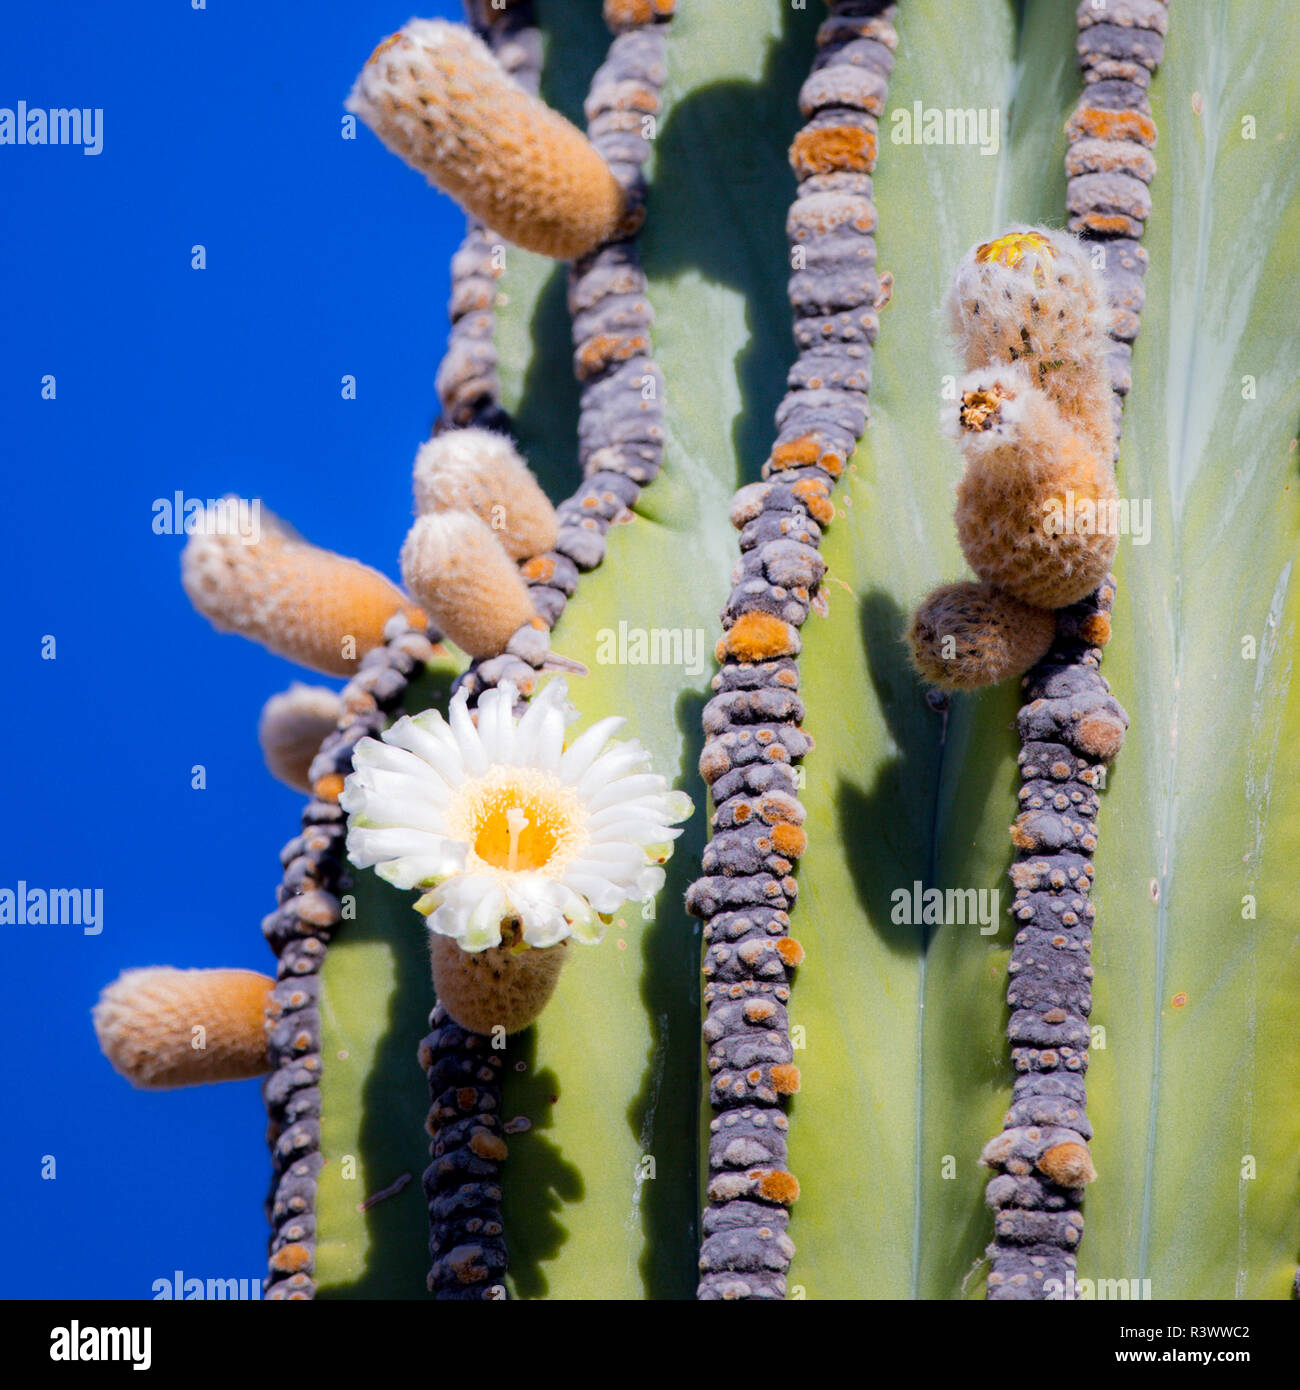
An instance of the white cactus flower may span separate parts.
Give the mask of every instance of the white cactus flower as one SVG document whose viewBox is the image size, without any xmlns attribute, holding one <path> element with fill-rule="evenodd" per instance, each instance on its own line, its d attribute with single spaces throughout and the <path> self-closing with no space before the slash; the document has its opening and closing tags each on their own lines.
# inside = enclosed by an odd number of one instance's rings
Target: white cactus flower
<svg viewBox="0 0 1300 1390">
<path fill-rule="evenodd" d="M 534 699 L 518 721 L 512 714 L 517 690 L 506 682 L 479 700 L 477 728 L 469 714 L 465 691 L 452 698 L 447 721 L 435 710 L 400 719 L 378 739 L 360 740 L 340 803 L 350 818 L 347 845 L 350 860 L 402 888 L 427 890 L 414 906 L 428 917 L 429 928 L 475 953 L 502 944 L 504 923 L 519 923 L 509 936 L 526 946 L 550 947 L 569 937 L 590 945 L 602 939 L 606 919 L 630 899 L 642 900 L 659 891 L 678 830 L 672 827 L 691 813 L 692 801 L 649 770 L 649 755 L 637 741 L 610 741 L 626 720 L 616 717 L 601 720 L 564 748 L 565 727 L 579 716 L 568 705 L 565 681 L 556 678 Z"/>
</svg>

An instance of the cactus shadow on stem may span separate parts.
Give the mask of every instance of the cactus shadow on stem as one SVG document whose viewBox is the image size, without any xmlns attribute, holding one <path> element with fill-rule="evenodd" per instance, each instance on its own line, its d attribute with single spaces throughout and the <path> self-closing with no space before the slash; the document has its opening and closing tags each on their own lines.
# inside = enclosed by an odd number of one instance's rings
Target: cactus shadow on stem
<svg viewBox="0 0 1300 1390">
<path fill-rule="evenodd" d="M 892 893 L 919 880 L 928 887 L 934 877 L 934 832 L 939 784 L 945 751 L 945 716 L 930 709 L 908 661 L 902 639 L 907 617 L 889 594 L 874 588 L 859 603 L 859 628 L 877 701 L 899 754 L 880 762 L 870 789 L 841 776 L 835 799 L 857 897 L 868 920 L 890 948 L 900 954 L 923 953 L 930 942 L 924 925 L 900 926 L 891 923 Z M 927 788 L 920 805 L 908 788 Z"/>
<path fill-rule="evenodd" d="M 740 405 L 731 430 L 739 484 L 755 480 L 770 448 L 774 413 L 785 391 L 785 373 L 795 356 L 786 286 L 785 217 L 796 187 L 788 160 L 788 147 L 800 123 L 795 97 L 810 68 L 817 24 L 813 5 L 799 11 L 783 4 L 781 36 L 768 47 L 764 70 L 752 81 L 727 80 L 700 85 L 669 105 L 655 138 L 655 177 L 649 189 L 647 222 L 642 237 L 643 262 L 649 276 L 664 280 L 688 271 L 742 293 L 750 336 L 734 362 Z M 670 32 L 668 55 L 671 94 L 675 36 Z M 712 336 L 710 324 L 701 321 L 692 330 L 707 340 Z M 670 380 L 665 386 L 671 402 L 675 384 Z"/>
<path fill-rule="evenodd" d="M 420 1176 L 428 1161 L 425 1122 L 429 1105 L 427 1084 L 415 1054 L 418 1040 L 428 1032 L 428 1017 L 434 1002 L 425 929 L 410 908 L 410 897 L 367 872 L 355 873 L 352 887 L 358 906 L 356 919 L 344 923 L 325 970 L 322 1032 L 341 1039 L 339 1025 L 326 1020 L 330 989 L 344 987 L 335 966 L 342 961 L 343 944 L 360 946 L 382 942 L 393 952 L 393 987 L 359 1100 L 360 1118 L 356 1134 L 358 1166 L 377 1190 L 410 1172 L 411 1179 L 403 1189 L 366 1210 L 367 1255 L 365 1267 L 350 1284 L 321 1291 L 329 1297 L 372 1298 L 423 1297 L 426 1290 L 428 1228 Z M 322 1142 L 327 1164 L 341 1159 Z M 396 922 L 408 926 L 409 930 L 389 931 L 387 925 Z M 327 1055 L 322 1059 L 326 1070 L 336 1058 Z M 358 1192 L 358 1200 L 374 1193 Z"/>
<path fill-rule="evenodd" d="M 683 908 L 685 891 L 701 871 L 701 857 L 707 837 L 708 814 L 696 770 L 703 741 L 701 717 L 706 696 L 687 689 L 676 700 L 675 719 L 683 737 L 682 770 L 675 785 L 692 797 L 697 808 L 675 843 L 653 919 L 641 929 L 642 997 L 653 1036 L 641 1088 L 627 1109 L 627 1121 L 644 1154 L 656 1160 L 655 1180 L 640 1179 L 640 1205 L 646 1240 L 640 1266 L 647 1297 L 654 1299 L 688 1299 L 693 1297 L 698 1276 L 698 1142 L 700 1069 L 700 926 Z"/>
<path fill-rule="evenodd" d="M 542 1266 L 557 1256 L 568 1235 L 558 1215 L 566 1204 L 580 1201 L 586 1193 L 580 1170 L 565 1158 L 558 1146 L 545 1135 L 553 1105 L 560 1095 L 560 1080 L 551 1068 L 536 1069 L 537 1030 L 531 1027 L 511 1038 L 504 1066 L 511 1075 L 510 1114 L 501 1115 L 504 1124 L 517 1114 L 529 1118 L 529 1130 L 506 1136 L 510 1151 L 503 1171 L 503 1212 L 508 1254 L 508 1276 L 514 1296 L 525 1299 L 545 1297 L 550 1288 Z M 511 1181 L 511 1167 L 525 1157 L 530 1180 L 526 1191 L 518 1191 L 519 1184 Z"/>
</svg>

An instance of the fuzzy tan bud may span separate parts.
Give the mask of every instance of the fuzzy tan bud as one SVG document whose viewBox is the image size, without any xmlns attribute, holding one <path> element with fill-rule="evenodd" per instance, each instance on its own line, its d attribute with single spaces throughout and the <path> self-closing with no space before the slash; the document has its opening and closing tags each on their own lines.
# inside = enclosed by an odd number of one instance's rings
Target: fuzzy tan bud
<svg viewBox="0 0 1300 1390">
<path fill-rule="evenodd" d="M 466 951 L 451 937 L 431 934 L 432 975 L 437 998 L 457 1024 L 474 1032 L 490 1037 L 494 1027 L 503 1027 L 508 1035 L 523 1030 L 537 1018 L 555 990 L 561 970 L 568 957 L 567 940 L 552 947 L 515 949 L 510 944 L 474 952 Z"/>
<path fill-rule="evenodd" d="M 965 581 L 936 588 L 918 607 L 909 625 L 907 640 L 914 668 L 929 683 L 949 690 L 971 690 L 1022 674 L 1046 654 L 1054 637 L 1055 623 L 1053 613 L 1025 604 L 989 584 Z"/>
<path fill-rule="evenodd" d="M 105 988 L 93 1012 L 94 1027 L 102 1050 L 119 1073 L 141 1088 L 168 1088 L 257 1077 L 270 1071 L 265 1026 L 266 1003 L 275 981 L 257 972 L 237 969 L 180 970 L 166 966 L 129 970 Z"/>
<path fill-rule="evenodd" d="M 1109 462 L 1115 450 L 1108 359 L 1111 343 L 1107 333 L 1110 309 L 1104 286 L 1090 258 L 1094 250 L 1067 232 L 1038 227 L 1016 227 L 1001 237 L 970 249 L 956 272 L 948 303 L 949 321 L 967 370 L 989 363 L 1023 365 L 1033 380 Z"/>
<path fill-rule="evenodd" d="M 282 783 L 307 795 L 312 791 L 308 770 L 324 739 L 337 725 L 341 707 L 339 694 L 325 687 L 309 686 L 295 682 L 289 689 L 270 698 L 263 707 L 258 727 L 259 742 L 267 768 Z"/>
<path fill-rule="evenodd" d="M 423 444 L 417 454 L 414 469 L 415 510 L 421 514 L 456 510 L 471 512 L 488 525 L 505 551 L 515 560 L 527 560 L 553 548 L 559 530 L 556 511 L 508 437 L 477 427 L 444 432 Z"/>
<path fill-rule="evenodd" d="M 977 575 L 1030 605 L 1056 610 L 1093 593 L 1111 567 L 1118 544 L 1117 491 L 1112 463 L 1045 393 L 1032 384 L 1029 373 L 1020 365 L 992 365 L 967 374 L 958 381 L 958 400 L 948 419 L 967 464 L 957 489 L 956 523 L 962 550 Z"/>
<path fill-rule="evenodd" d="M 520 87 L 505 73 L 485 44 L 463 25 L 417 18 L 379 45 L 364 67 L 346 104 L 388 147 L 493 230 L 521 247 L 561 259 L 577 258 L 614 236 L 624 215 L 624 194 L 612 172 L 581 131 Z"/>
<path fill-rule="evenodd" d="M 254 541 L 204 524 L 193 532 L 182 554 L 182 583 L 192 603 L 219 631 L 239 633 L 304 666 L 333 675 L 353 675 L 362 656 L 382 643 L 385 623 L 400 610 L 416 618 L 416 610 L 394 584 L 374 569 L 306 542 L 264 509 L 260 510 L 260 537 Z"/>
<path fill-rule="evenodd" d="M 538 618 L 525 582 L 490 527 L 470 512 L 446 511 L 419 516 L 409 532 L 401 553 L 401 567 L 405 582 L 449 639 L 473 658 L 485 658 L 500 654 L 515 631 Z"/>
</svg>

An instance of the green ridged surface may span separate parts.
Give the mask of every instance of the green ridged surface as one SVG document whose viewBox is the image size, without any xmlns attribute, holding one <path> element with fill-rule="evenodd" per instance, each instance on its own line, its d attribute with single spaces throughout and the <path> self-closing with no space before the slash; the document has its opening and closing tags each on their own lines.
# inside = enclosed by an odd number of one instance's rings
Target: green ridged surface
<svg viewBox="0 0 1300 1390">
<path fill-rule="evenodd" d="M 1300 728 L 1291 680 L 1295 649 L 1297 291 L 1295 78 L 1286 60 L 1300 42 L 1300 19 L 1289 5 L 1230 5 L 1173 6 L 1166 58 L 1151 87 L 1160 140 L 1147 247 L 1152 262 L 1120 463 L 1120 494 L 1153 501 L 1151 544 L 1120 543 L 1115 633 L 1102 669 L 1134 721 L 1099 812 L 1095 1025 L 1106 1029 L 1088 1075 L 1099 1179 L 1088 1195 L 1081 1278 L 1150 1278 L 1155 1297 L 1284 1296 L 1300 1244 L 1300 1049 L 1290 1011 L 1300 985 L 1294 866 L 1300 859 L 1300 796 L 1285 760 Z M 1010 221 L 1064 222 L 1063 124 L 1079 92 L 1072 6 L 905 0 L 875 185 L 880 266 L 896 276 L 873 364 L 872 427 L 840 489 L 827 541 L 829 617 L 806 624 L 801 671 L 815 749 L 805 763 L 809 837 L 793 931 L 809 951 L 792 996 L 805 1088 L 792 1104 L 790 1162 L 804 1189 L 789 1228 L 797 1247 L 789 1283 L 808 1298 L 981 1296 L 981 1253 L 992 1232 L 976 1158 L 1010 1098 L 1003 995 L 1010 928 L 893 926 L 890 892 L 912 885 L 999 889 L 1006 909 L 1016 778 L 1015 687 L 955 699 L 944 727 L 909 674 L 899 640 L 909 609 L 932 585 L 966 575 L 951 521 L 959 458 L 938 434 L 941 377 L 956 372 L 937 310 L 960 253 Z M 783 218 L 794 186 L 785 159 L 819 14 L 687 4 L 673 27 L 643 248 L 667 393 L 666 466 L 556 629 L 553 646 L 592 668 L 570 686 L 585 723 L 616 711 L 697 804 L 652 923 L 632 909 L 598 949 L 576 951 L 551 1007 L 509 1051 L 504 1117 L 528 1116 L 533 1128 L 511 1137 L 505 1206 L 515 1295 L 574 1298 L 690 1297 L 694 1287 L 700 1172 L 699 931 L 679 905 L 704 843 L 706 797 L 694 771 L 709 673 L 597 662 L 602 628 L 700 629 L 710 649 L 737 550 L 727 500 L 762 464 L 791 358 Z M 385 888 L 367 902 L 367 929 L 341 933 L 325 967 L 326 1151 L 367 1153 L 366 1191 L 411 1169 L 413 1184 L 363 1217 L 357 1187 L 327 1177 L 320 1192 L 322 1285 L 340 1294 L 422 1295 L 427 1232 L 417 1178 L 426 1158 L 424 1079 L 413 1059 L 430 999 L 417 918 Z M 575 485 L 575 404 L 562 268 L 510 251 L 500 338 L 503 384 L 528 457 L 555 498 Z M 553 55 L 543 92 L 573 118 L 607 41 L 595 6 L 542 5 Z M 1001 150 L 892 144 L 889 112 L 913 104 L 999 109 Z M 1258 138 L 1240 140 L 1240 117 L 1252 113 Z"/>
</svg>

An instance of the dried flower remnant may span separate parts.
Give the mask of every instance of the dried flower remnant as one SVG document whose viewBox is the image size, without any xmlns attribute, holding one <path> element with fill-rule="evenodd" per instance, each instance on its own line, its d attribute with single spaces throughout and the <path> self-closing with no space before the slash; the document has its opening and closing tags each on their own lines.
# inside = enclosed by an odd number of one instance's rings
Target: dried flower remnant
<svg viewBox="0 0 1300 1390">
<path fill-rule="evenodd" d="M 104 989 L 92 1014 L 101 1049 L 119 1073 L 141 1088 L 170 1088 L 263 1076 L 270 1070 L 266 1029 L 266 1004 L 275 982 L 261 973 L 236 969 L 183 969 L 154 967 L 128 970 Z"/>
<path fill-rule="evenodd" d="M 365 654 L 382 644 L 385 624 L 399 611 L 422 626 L 420 611 L 390 580 L 364 564 L 311 545 L 262 508 L 260 540 L 250 543 L 217 527 L 197 527 L 182 553 L 182 583 L 194 607 L 221 632 L 236 632 L 301 665 L 332 675 L 352 675 Z"/>
<path fill-rule="evenodd" d="M 623 192 L 609 168 L 581 131 L 517 84 L 502 68 L 488 47 L 467 27 L 442 21 L 415 19 L 378 46 L 363 69 L 346 104 L 392 150 L 489 227 L 521 247 L 564 260 L 586 253 L 615 234 L 624 216 Z"/>
</svg>

